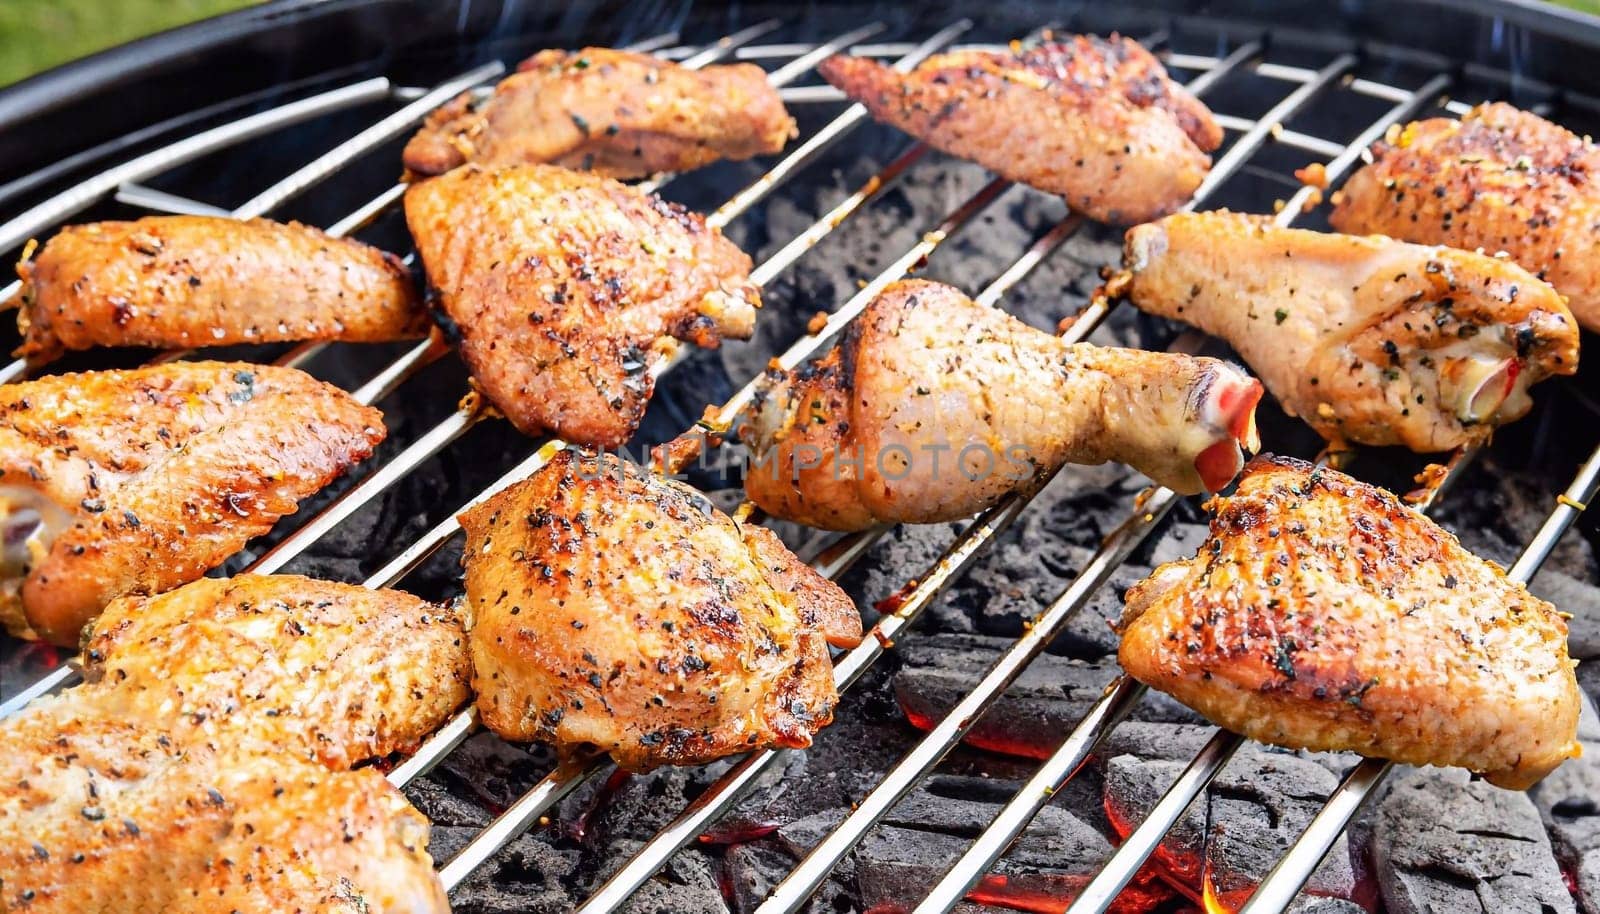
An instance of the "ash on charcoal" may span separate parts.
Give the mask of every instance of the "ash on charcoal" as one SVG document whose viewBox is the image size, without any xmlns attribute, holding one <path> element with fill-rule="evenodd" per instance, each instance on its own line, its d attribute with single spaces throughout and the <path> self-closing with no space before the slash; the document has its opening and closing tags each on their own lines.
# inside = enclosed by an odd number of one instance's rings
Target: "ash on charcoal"
<svg viewBox="0 0 1600 914">
<path fill-rule="evenodd" d="M 1532 581 L 1529 589 L 1536 595 L 1548 601 L 1561 611 L 1570 614 L 1568 641 L 1569 653 L 1575 658 L 1586 661 L 1600 656 L 1600 588 L 1556 570 L 1542 570 Z"/>
<path fill-rule="evenodd" d="M 628 914 L 727 914 L 728 908 L 717 875 L 715 862 L 704 854 L 690 852 L 675 855 L 661 873 L 645 883 L 622 910 Z M 616 843 L 611 849 L 611 854 L 592 885 L 587 886 L 584 895 L 598 888 L 601 882 L 638 851 L 643 841 L 625 840 Z"/>
<path fill-rule="evenodd" d="M 1147 559 L 1148 564 L 1153 567 L 1175 561 L 1188 559 L 1197 555 L 1209 534 L 1210 527 L 1206 524 L 1186 523 L 1171 523 L 1156 540 Z"/>
<path fill-rule="evenodd" d="M 1239 751 L 1213 782 L 1206 794 L 1189 808 L 1159 846 L 1153 859 L 1188 885 L 1200 885 L 1202 871 L 1208 873 L 1223 898 L 1248 895 L 1307 827 L 1339 782 L 1331 772 L 1309 760 L 1248 745 Z M 1124 754 L 1106 762 L 1105 806 L 1118 832 L 1125 834 L 1145 818 L 1188 762 L 1150 760 Z M 1359 879 L 1348 837 L 1342 837 L 1306 885 L 1309 893 L 1359 901 L 1368 889 Z"/>
<path fill-rule="evenodd" d="M 1528 792 L 1543 818 L 1556 854 L 1562 865 L 1570 874 L 1575 896 L 1586 914 L 1600 914 L 1600 715 L 1590 697 L 1584 693 L 1578 735 L 1583 747 L 1583 756 L 1569 760 Z"/>
<path fill-rule="evenodd" d="M 966 740 L 971 745 L 1033 758 L 1047 757 L 1121 671 L 1112 658 L 1088 661 L 1045 655 L 1034 661 L 970 731 Z M 1012 642 L 1008 639 L 968 635 L 931 635 L 906 642 L 899 651 L 903 668 L 894 676 L 895 694 L 909 721 L 923 729 L 940 719 L 971 690 Z M 1188 708 L 1159 693 L 1152 693 L 1134 710 L 1133 719 L 1174 723 L 1199 723 L 1202 719 Z"/>
<path fill-rule="evenodd" d="M 1510 565 L 1525 544 L 1530 541 L 1554 505 L 1554 489 L 1549 475 L 1520 472 L 1502 466 L 1491 458 L 1474 462 L 1457 485 L 1456 492 L 1461 496 L 1443 499 L 1434 514 L 1441 525 L 1457 535 L 1465 546 L 1479 556 Z M 1559 541 L 1543 567 L 1582 581 L 1600 578 L 1600 566 L 1588 541 L 1581 536 L 1566 536 Z"/>
<path fill-rule="evenodd" d="M 1383 899 L 1391 914 L 1428 914 L 1441 911 L 1458 912 L 1564 914 L 1576 911 L 1535 806 L 1526 794 L 1502 790 L 1457 769 L 1420 769 L 1400 773 L 1378 807 L 1374 829 L 1374 856 Z"/>
<path fill-rule="evenodd" d="M 971 843 L 984 823 L 992 821 L 1005 801 L 1019 789 L 1021 783 L 934 778 L 907 796 L 858 847 L 853 865 L 863 905 L 911 902 L 922 897 Z M 1063 905 L 1075 896 L 1111 854 L 1111 844 L 1102 833 L 1066 809 L 1053 805 L 1045 807 L 996 866 L 975 897 L 1013 909 L 1038 910 L 1046 899 Z M 1113 911 L 1145 911 L 1169 895 L 1166 887 L 1146 882 L 1131 886 Z M 975 904 L 965 910 L 987 910 Z"/>
<path fill-rule="evenodd" d="M 1600 704 L 1600 661 L 1591 661 L 1578 664 L 1577 677 L 1580 687 L 1593 702 Z"/>
<path fill-rule="evenodd" d="M 517 838 L 484 865 L 475 870 L 451 894 L 451 905 L 456 914 L 563 914 L 572 910 L 574 901 L 565 884 L 578 869 L 579 853 L 575 850 L 557 848 L 539 839 L 536 833 Z M 431 851 L 437 861 L 447 860 L 476 835 L 478 830 L 435 826 Z"/>
<path fill-rule="evenodd" d="M 555 765 L 555 755 L 546 747 L 535 745 L 511 745 L 486 731 L 476 734 L 451 753 L 428 775 L 428 779 L 456 787 L 458 791 L 468 793 L 490 808 L 505 809 L 547 774 Z"/>
</svg>

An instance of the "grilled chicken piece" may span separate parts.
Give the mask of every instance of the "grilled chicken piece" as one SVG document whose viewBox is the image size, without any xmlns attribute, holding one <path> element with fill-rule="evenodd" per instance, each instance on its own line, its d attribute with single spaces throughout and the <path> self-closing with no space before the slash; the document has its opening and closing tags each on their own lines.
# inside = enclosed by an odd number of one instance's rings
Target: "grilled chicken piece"
<svg viewBox="0 0 1600 914">
<path fill-rule="evenodd" d="M 939 283 L 911 280 L 890 285 L 850 327 L 841 345 L 819 361 L 792 372 L 770 371 L 742 429 L 754 452 L 745 482 L 750 499 L 770 514 L 825 529 L 856 530 L 883 523 L 928 523 L 963 518 L 1035 484 L 1040 473 L 1067 463 L 1097 464 L 1116 459 L 1183 493 L 1219 490 L 1243 466 L 1239 444 L 1255 448 L 1253 410 L 1262 386 L 1234 367 L 1214 359 L 1067 343 Z"/>
<path fill-rule="evenodd" d="M 589 745 L 609 753 L 624 769 L 641 770 L 665 764 L 692 764 L 762 747 L 806 747 L 813 733 L 830 722 L 837 698 L 825 642 L 851 647 L 862 639 L 860 620 L 846 594 L 795 557 L 765 527 L 737 524 L 696 491 L 622 461 L 564 450 L 536 474 L 459 517 L 467 537 L 466 590 L 474 620 L 470 638 L 478 706 L 484 724 L 508 740 L 547 740 L 562 748 Z"/>
<path fill-rule="evenodd" d="M 959 51 L 933 56 L 907 75 L 870 59 L 837 54 L 818 66 L 823 78 L 869 109 L 873 116 L 944 151 L 976 162 L 1006 177 L 1064 197 L 1069 206 L 1105 223 L 1136 223 L 1174 211 L 1188 201 L 1210 168 L 1209 152 L 1219 147 L 1223 135 L 1206 106 L 1169 78 L 1155 57 L 1133 40 L 1114 35 L 1109 40 L 1087 35 L 999 52 Z"/>
<path fill-rule="evenodd" d="M 258 911 L 442 912 L 449 910 L 426 850 L 427 824 L 374 769 L 344 770 L 364 760 L 415 745 L 467 697 L 468 658 L 461 615 L 403 594 L 287 576 L 242 576 L 232 581 L 198 581 L 163 597 L 118 600 L 93 627 L 87 648 L 87 683 L 32 704 L 0 728 L 0 908 L 33 912 Z"/>
<path fill-rule="evenodd" d="M 304 340 L 379 342 L 425 336 L 430 324 L 409 271 L 397 258 L 354 240 L 335 238 L 303 224 L 200 216 L 158 216 L 131 222 L 100 222 L 66 228 L 45 244 L 37 256 L 18 265 L 23 297 L 18 322 L 24 341 L 16 353 L 34 366 L 52 361 L 66 351 L 113 345 L 178 348 Z"/>
<path fill-rule="evenodd" d="M 1490 103 L 1473 109 L 1459 120 L 1436 118 L 1411 123 L 1372 147 L 1373 162 L 1351 176 L 1337 199 L 1329 221 L 1341 232 L 1381 233 L 1408 240 L 1495 252 L 1504 251 L 1567 296 L 1571 310 L 1583 326 L 1600 332 L 1600 237 L 1600 153 L 1592 143 L 1544 119 L 1504 103 Z"/>
<path fill-rule="evenodd" d="M 380 413 L 297 370 L 235 363 L 179 362 L 150 368 L 62 375 L 0 387 L 0 524 L 4 545 L 0 573 L 0 621 L 14 634 L 74 646 L 83 627 L 115 597 L 131 593 L 157 593 L 197 578 L 296 508 L 298 503 L 368 456 L 386 434 Z"/>
<path fill-rule="evenodd" d="M 751 64 L 721 65 L 692 70 L 647 54 L 593 47 L 577 51 L 545 50 L 528 59 L 487 98 L 479 100 L 469 91 L 433 113 L 404 149 L 403 162 L 409 172 L 423 176 L 438 175 L 469 162 L 490 166 L 545 163 L 626 179 L 667 171 L 687 171 L 723 159 L 741 160 L 778 152 L 796 133 L 796 126 L 762 68 Z"/>
<path fill-rule="evenodd" d="M 1510 261 L 1444 247 L 1425 247 L 1376 236 L 1360 237 L 1274 227 L 1261 217 L 1217 212 L 1175 215 L 1128 231 L 1124 262 L 1133 275 L 1127 291 L 1137 308 L 1193 324 L 1229 342 L 1291 414 L 1300 416 L 1331 442 L 1405 446 L 1420 452 L 1442 451 L 1487 438 L 1496 426 L 1518 419 L 1532 407 L 1527 388 L 1548 376 L 1574 373 L 1578 363 L 1578 329 L 1558 292 Z"/>
<path fill-rule="evenodd" d="M 541 164 L 491 171 L 467 167 L 411 187 L 405 197 L 406 216 L 442 309 L 459 330 L 460 350 L 477 383 L 492 402 L 525 435 L 552 432 L 569 441 L 596 447 L 618 448 L 632 436 L 654 389 L 650 366 L 677 338 L 714 348 L 723 336 L 749 338 L 760 294 L 748 278 L 751 260 L 697 215 L 611 180 Z"/>
<path fill-rule="evenodd" d="M 1390 494 L 1337 472 L 1282 458 L 1258 458 L 1248 467 L 1235 495 L 1214 500 L 1210 538 L 1196 557 L 1164 565 L 1128 592 L 1119 658 L 1127 673 L 1191 706 L 1216 723 L 1252 738 L 1293 748 L 1348 750 L 1407 763 L 1463 766 L 1510 790 L 1527 788 L 1580 750 L 1576 735 L 1580 704 L 1564 621 L 1554 608 L 1507 579 L 1501 568 L 1471 555 L 1450 535 Z"/>
<path fill-rule="evenodd" d="M 343 769 L 363 760 L 411 750 L 468 698 L 469 667 L 461 615 L 406 594 L 290 576 L 241 575 L 227 580 L 204 578 L 159 596 L 129 596 L 113 601 L 90 629 L 84 643 L 85 680 L 109 687 L 121 718 L 151 721 L 176 708 L 183 716 L 163 731 L 181 742 L 225 737 L 231 748 L 250 743 Z"/>
</svg>

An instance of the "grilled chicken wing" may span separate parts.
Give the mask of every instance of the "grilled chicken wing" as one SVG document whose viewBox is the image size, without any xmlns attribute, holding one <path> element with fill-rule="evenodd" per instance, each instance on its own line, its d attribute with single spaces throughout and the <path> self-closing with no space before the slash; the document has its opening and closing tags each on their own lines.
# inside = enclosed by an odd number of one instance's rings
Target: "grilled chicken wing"
<svg viewBox="0 0 1600 914">
<path fill-rule="evenodd" d="M 694 763 L 766 746 L 806 747 L 815 731 L 829 723 L 837 699 L 825 642 L 851 646 L 861 639 L 860 619 L 845 594 L 786 550 L 769 530 L 737 524 L 694 490 L 618 460 L 564 450 L 537 474 L 460 516 L 466 536 L 466 593 L 475 620 L 470 638 L 479 711 L 486 726 L 510 740 L 547 740 L 562 746 L 593 745 L 629 769 Z"/>
<path fill-rule="evenodd" d="M 1578 688 L 1566 646 L 1567 625 L 1553 607 L 1508 580 L 1499 568 L 1468 553 L 1447 533 L 1388 493 L 1337 472 L 1282 458 L 1258 459 L 1248 467 L 1235 495 L 1214 500 L 1210 538 L 1196 557 L 1164 565 L 1128 592 L 1119 658 L 1130 675 L 1181 700 L 1222 726 L 1261 741 L 1297 748 L 1349 750 L 1410 764 L 1462 765 L 1509 789 L 1525 789 L 1577 752 Z"/>
<path fill-rule="evenodd" d="M 1162 65 L 1136 41 L 1115 35 L 1108 40 L 1089 35 L 1000 52 L 960 51 L 933 56 L 907 75 L 870 59 L 836 54 L 818 67 L 825 79 L 868 108 L 873 116 L 942 150 L 976 162 L 1008 178 L 1063 196 L 1069 205 L 1102 222 L 1136 223 L 1174 211 L 1194 193 L 1211 166 L 1207 153 L 1219 147 L 1223 133 L 1203 104 L 1169 79 Z"/>
<path fill-rule="evenodd" d="M 1341 232 L 1386 234 L 1416 242 L 1445 244 L 1491 252 L 1504 251 L 1566 295 L 1573 315 L 1588 329 L 1600 331 L 1600 211 L 1600 153 L 1593 144 L 1544 119 L 1504 103 L 1490 103 L 1473 109 L 1459 120 L 1436 118 L 1408 124 L 1372 147 L 1373 163 L 1354 173 L 1336 199 L 1330 222 Z"/>
<path fill-rule="evenodd" d="M 369 455 L 385 434 L 381 414 L 297 370 L 232 363 L 180 362 L 150 368 L 63 375 L 0 387 L 0 530 L 5 544 L 0 565 L 0 621 L 15 634 L 73 646 L 83 626 L 117 595 L 163 591 L 197 578 L 296 508 L 296 504 Z"/>
<path fill-rule="evenodd" d="M 477 101 L 469 91 L 433 113 L 403 151 L 404 166 L 416 175 L 437 175 L 469 162 L 490 166 L 547 163 L 626 179 L 664 171 L 687 171 L 723 159 L 739 160 L 780 151 L 797 130 L 762 68 L 751 64 L 718 65 L 692 70 L 647 54 L 601 48 L 586 48 L 580 51 L 544 50 L 525 61 L 485 99 Z"/>
<path fill-rule="evenodd" d="M 425 336 L 430 324 L 408 269 L 395 257 L 353 240 L 335 238 L 303 224 L 200 216 L 158 216 L 131 222 L 103 222 L 69 227 L 52 238 L 35 257 L 18 265 L 23 298 L 18 320 L 24 342 L 16 353 L 35 365 L 52 361 L 65 351 L 107 346 L 183 348 L 299 340 L 386 341 Z"/>
<path fill-rule="evenodd" d="M 92 628 L 86 684 L 37 702 L 0 725 L 0 908 L 30 912 L 239 911 L 443 912 L 449 910 L 426 851 L 427 823 L 373 768 L 347 772 L 349 765 L 417 743 L 467 697 L 468 662 L 461 616 L 406 595 L 289 576 L 242 576 L 233 580 L 196 582 L 162 597 L 117 600 Z"/>
<path fill-rule="evenodd" d="M 1426 247 L 1375 236 L 1358 237 L 1276 227 L 1257 216 L 1218 212 L 1175 215 L 1128 231 L 1125 258 L 1132 275 L 1127 292 L 1140 309 L 1195 325 L 1233 345 L 1290 414 L 1300 416 L 1331 442 L 1405 446 L 1422 453 L 1447 450 L 1487 437 L 1496 426 L 1518 419 L 1530 409 L 1529 386 L 1547 377 L 1577 370 L 1578 329 L 1557 291 L 1509 261 L 1444 247 Z"/>
<path fill-rule="evenodd" d="M 405 197 L 406 216 L 441 307 L 458 329 L 461 354 L 490 401 L 525 434 L 551 432 L 576 443 L 613 449 L 626 442 L 638 425 L 655 386 L 649 367 L 674 337 L 714 348 L 723 336 L 749 338 L 760 298 L 749 278 L 750 259 L 697 215 L 611 180 L 541 164 L 488 171 L 467 167 L 411 187 Z"/>
<path fill-rule="evenodd" d="M 1254 448 L 1253 411 L 1262 386 L 1239 370 L 1215 359 L 1066 343 L 939 283 L 911 280 L 889 286 L 851 326 L 839 347 L 819 361 L 792 372 L 770 371 L 742 429 L 755 454 L 744 483 L 751 500 L 773 515 L 828 529 L 855 530 L 882 523 L 927 523 L 968 517 L 1007 494 L 1033 486 L 1040 472 L 1068 462 L 1094 464 L 1117 459 L 1184 493 L 1221 489 L 1242 467 L 1239 443 Z"/>
</svg>

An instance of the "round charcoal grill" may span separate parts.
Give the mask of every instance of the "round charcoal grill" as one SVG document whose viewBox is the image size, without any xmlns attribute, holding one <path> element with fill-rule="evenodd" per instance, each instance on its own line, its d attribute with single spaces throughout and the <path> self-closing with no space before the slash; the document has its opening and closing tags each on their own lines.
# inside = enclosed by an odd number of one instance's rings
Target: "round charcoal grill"
<svg viewBox="0 0 1600 914">
<path fill-rule="evenodd" d="M 572 3 L 284 0 L 117 48 L 0 91 L 0 251 L 10 257 L 69 222 L 175 212 L 297 219 L 404 253 L 410 247 L 398 209 L 399 146 L 429 111 L 465 89 L 485 88 L 537 48 L 610 45 L 654 52 L 692 67 L 739 59 L 765 66 L 802 128 L 781 156 L 650 180 L 649 188 L 707 213 L 754 257 L 768 303 L 756 341 L 718 353 L 689 352 L 669 363 L 632 456 L 693 424 L 708 402 L 730 414 L 751 395 L 750 380 L 773 355 L 793 366 L 823 352 L 883 286 L 916 270 L 950 281 L 986 304 L 1052 320 L 1082 311 L 1063 336 L 1198 351 L 1219 344 L 1113 306 L 1087 303 L 1098 265 L 1113 262 L 1119 233 L 1068 211 L 1056 199 L 993 177 L 876 125 L 815 76 L 815 64 L 840 49 L 910 66 L 944 48 L 1001 44 L 1048 30 L 1126 33 L 1160 53 L 1172 73 L 1215 111 L 1228 136 L 1190 207 L 1276 212 L 1279 224 L 1326 227 L 1294 169 L 1322 162 L 1332 190 L 1360 164 L 1366 147 L 1397 123 L 1503 98 L 1585 133 L 1600 116 L 1600 21 L 1529 2 L 1051 3 L 897 5 L 613 2 Z M 408 346 L 307 345 L 229 349 L 224 355 L 302 367 L 383 408 L 392 434 L 379 456 L 229 563 L 221 572 L 290 570 L 448 598 L 457 593 L 455 513 L 540 468 L 562 443 L 529 441 L 457 404 L 467 390 L 464 369 L 435 343 Z M 1115 501 L 1123 518 L 945 714 L 851 792 L 851 806 L 748 902 L 763 914 L 803 909 L 906 795 L 917 789 L 1131 556 L 1147 556 L 1174 514 L 1196 518 L 1194 506 L 1165 489 Z M 1038 910 L 1106 911 L 1244 742 L 1218 730 L 1097 872 L 1046 907 L 971 893 L 1054 797 L 1066 791 L 1099 745 L 1141 703 L 1144 687 L 1119 676 L 1024 781 L 961 837 L 961 850 L 897 908 L 927 914 L 981 901 Z M 1537 389 L 1535 410 L 1486 449 L 1450 455 L 1446 477 L 1423 501 L 1430 512 L 1487 499 L 1483 478 L 1503 471 L 1541 480 L 1547 496 L 1511 520 L 1527 536 L 1509 574 L 1530 581 L 1600 486 L 1600 401 L 1589 370 Z M 874 637 L 835 659 L 839 689 L 880 680 L 897 647 L 940 625 L 933 609 L 1030 510 L 1030 498 L 1012 497 L 952 530 L 941 555 L 905 568 L 903 589 L 864 595 L 879 604 Z M 705 786 L 660 817 L 665 824 L 571 900 L 585 914 L 624 910 L 688 844 L 719 827 L 784 756 L 764 750 L 704 774 Z M 1247 912 L 1285 911 L 1390 771 L 1386 762 L 1358 763 L 1241 905 Z M 441 879 L 454 892 L 581 787 L 603 796 L 606 764 L 554 766 L 442 859 Z M 0 641 L 0 714 L 74 680 L 70 659 L 39 645 Z M 837 578 L 884 559 L 899 531 L 878 530 L 806 543 L 820 569 Z M 402 787 L 424 778 L 477 730 L 471 710 L 461 712 L 388 776 Z M 1353 473 L 1402 490 L 1426 461 L 1408 453 L 1358 453 Z M 1263 406 L 1263 439 L 1270 450 L 1311 457 L 1319 447 L 1308 430 Z M 152 354 L 122 351 L 73 355 L 52 371 L 137 364 Z M 718 467 L 700 466 L 690 477 L 705 487 L 732 486 Z M 1230 910 L 1206 882 L 1198 903 Z M 867 904 L 846 887 L 840 909 Z M 16 362 L 0 371 L 4 383 L 23 376 Z"/>
</svg>

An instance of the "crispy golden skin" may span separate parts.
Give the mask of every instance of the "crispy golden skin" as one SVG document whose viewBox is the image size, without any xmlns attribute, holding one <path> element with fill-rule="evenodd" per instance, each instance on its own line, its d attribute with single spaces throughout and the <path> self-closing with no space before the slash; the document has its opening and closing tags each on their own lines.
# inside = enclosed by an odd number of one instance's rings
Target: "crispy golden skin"
<svg viewBox="0 0 1600 914">
<path fill-rule="evenodd" d="M 491 97 L 477 102 L 470 91 L 432 113 L 404 150 L 403 163 L 411 174 L 433 176 L 470 162 L 490 166 L 548 163 L 622 179 L 669 171 L 687 171 L 723 159 L 739 160 L 780 151 L 797 130 L 762 68 L 751 64 L 715 65 L 694 71 L 647 54 L 593 47 L 577 51 L 545 50 L 522 62 L 518 72 L 499 83 Z"/>
<path fill-rule="evenodd" d="M 165 709 L 179 709 L 182 715 L 163 732 L 184 742 L 216 738 L 233 748 L 247 742 L 339 768 L 414 748 L 451 712 L 465 703 L 470 672 L 461 615 L 406 594 L 288 576 L 243 575 L 227 580 L 205 578 L 159 596 L 129 596 L 113 601 L 90 629 L 84 643 L 84 678 L 110 687 L 120 716 L 130 720 L 160 719 Z"/>
<path fill-rule="evenodd" d="M 398 258 L 353 240 L 335 238 L 303 224 L 201 216 L 156 216 L 129 222 L 102 222 L 68 227 L 48 241 L 36 257 L 17 266 L 24 288 L 18 323 L 25 339 L 16 353 L 35 365 L 52 361 L 66 351 L 105 346 L 142 346 L 168 349 L 299 340 L 387 341 L 425 336 L 430 325 L 410 273 Z"/>
<path fill-rule="evenodd" d="M 654 389 L 649 367 L 671 336 L 714 348 L 723 336 L 749 338 L 760 293 L 749 281 L 750 259 L 698 216 L 609 179 L 540 164 L 491 171 L 467 167 L 410 187 L 405 198 L 406 215 L 440 306 L 459 330 L 460 351 L 481 390 L 518 429 L 529 435 L 552 432 L 567 440 L 596 447 L 617 448 L 632 436 Z"/>
<path fill-rule="evenodd" d="M 822 77 L 868 108 L 873 116 L 942 150 L 976 162 L 1004 176 L 1062 196 L 1070 206 L 1098 220 L 1127 225 L 1172 212 L 1187 202 L 1210 168 L 1209 152 L 1219 146 L 1223 135 L 1206 106 L 1169 79 L 1159 61 L 1130 38 L 1081 36 L 1002 52 L 960 51 L 933 56 L 906 75 L 871 59 L 836 55 L 819 66 Z"/>
<path fill-rule="evenodd" d="M 456 613 L 405 595 L 289 576 L 242 576 L 231 581 L 201 581 L 159 598 L 118 601 L 93 628 L 86 684 L 32 704 L 0 728 L 0 909 L 36 912 L 188 911 L 443 912 L 449 910 L 426 850 L 428 824 L 374 769 L 346 770 L 352 764 L 416 743 L 467 698 L 468 662 L 463 621 Z"/>
<path fill-rule="evenodd" d="M 1260 217 L 1224 212 L 1178 214 L 1128 231 L 1124 263 L 1133 275 L 1127 292 L 1137 308 L 1195 325 L 1233 345 L 1290 414 L 1300 416 L 1331 442 L 1404 446 L 1423 453 L 1447 450 L 1487 438 L 1496 427 L 1521 417 L 1532 407 L 1527 388 L 1548 376 L 1574 373 L 1578 358 L 1578 329 L 1558 292 L 1510 261 L 1450 248 L 1415 245 L 1379 236 L 1352 236 L 1276 227 Z"/>
<path fill-rule="evenodd" d="M 360 404 L 340 390 L 293 369 L 232 363 L 181 362 L 132 370 L 61 375 L 0 387 L 0 519 L 5 525 L 4 580 L 0 582 L 0 618 L 14 634 L 37 636 L 64 645 L 76 645 L 81 628 L 115 597 L 130 593 L 156 593 L 195 579 L 297 508 L 297 504 L 370 454 L 386 433 L 380 412 Z"/>
<path fill-rule="evenodd" d="M 1195 558 L 1165 564 L 1128 592 L 1119 659 L 1129 674 L 1191 706 L 1219 725 L 1258 740 L 1294 748 L 1352 751 L 1407 763 L 1463 766 L 1508 789 L 1524 789 L 1580 751 L 1576 736 L 1580 697 L 1566 646 L 1567 625 L 1553 607 L 1508 580 L 1501 569 L 1470 554 L 1450 535 L 1390 494 L 1340 473 L 1281 458 L 1258 458 L 1248 467 L 1235 495 L 1214 500 L 1211 536 Z"/>
<path fill-rule="evenodd" d="M 738 525 L 696 491 L 610 457 L 599 459 L 565 449 L 535 475 L 460 516 L 466 536 L 466 593 L 475 620 L 470 637 L 479 710 L 485 725 L 510 740 L 547 740 L 563 747 L 593 745 L 630 770 L 708 761 L 725 755 L 768 746 L 803 748 L 830 719 L 837 700 L 825 640 L 848 646 L 861 639 L 860 619 L 845 594 L 786 550 L 773 534 L 758 525 Z"/>
<path fill-rule="evenodd" d="M 1215 359 L 1067 343 L 938 283 L 910 279 L 889 286 L 852 325 L 840 346 L 821 360 L 791 372 L 770 371 L 742 429 L 755 454 L 744 483 L 751 500 L 773 515 L 828 529 L 855 530 L 882 523 L 928 523 L 963 518 L 1036 483 L 1039 473 L 1067 462 L 1093 464 L 1117 459 L 1186 494 L 1220 489 L 1242 466 L 1239 444 L 1253 445 L 1253 411 L 1262 387 L 1238 369 Z"/>
<path fill-rule="evenodd" d="M 1412 241 L 1511 254 L 1522 266 L 1547 280 L 1569 299 L 1570 310 L 1587 329 L 1600 330 L 1600 218 L 1600 152 L 1588 141 L 1538 116 L 1501 102 L 1477 106 L 1459 120 L 1436 118 L 1411 123 L 1372 147 L 1373 163 L 1353 174 L 1337 198 L 1330 220 L 1337 230 L 1354 233 L 1381 233 Z"/>
</svg>

